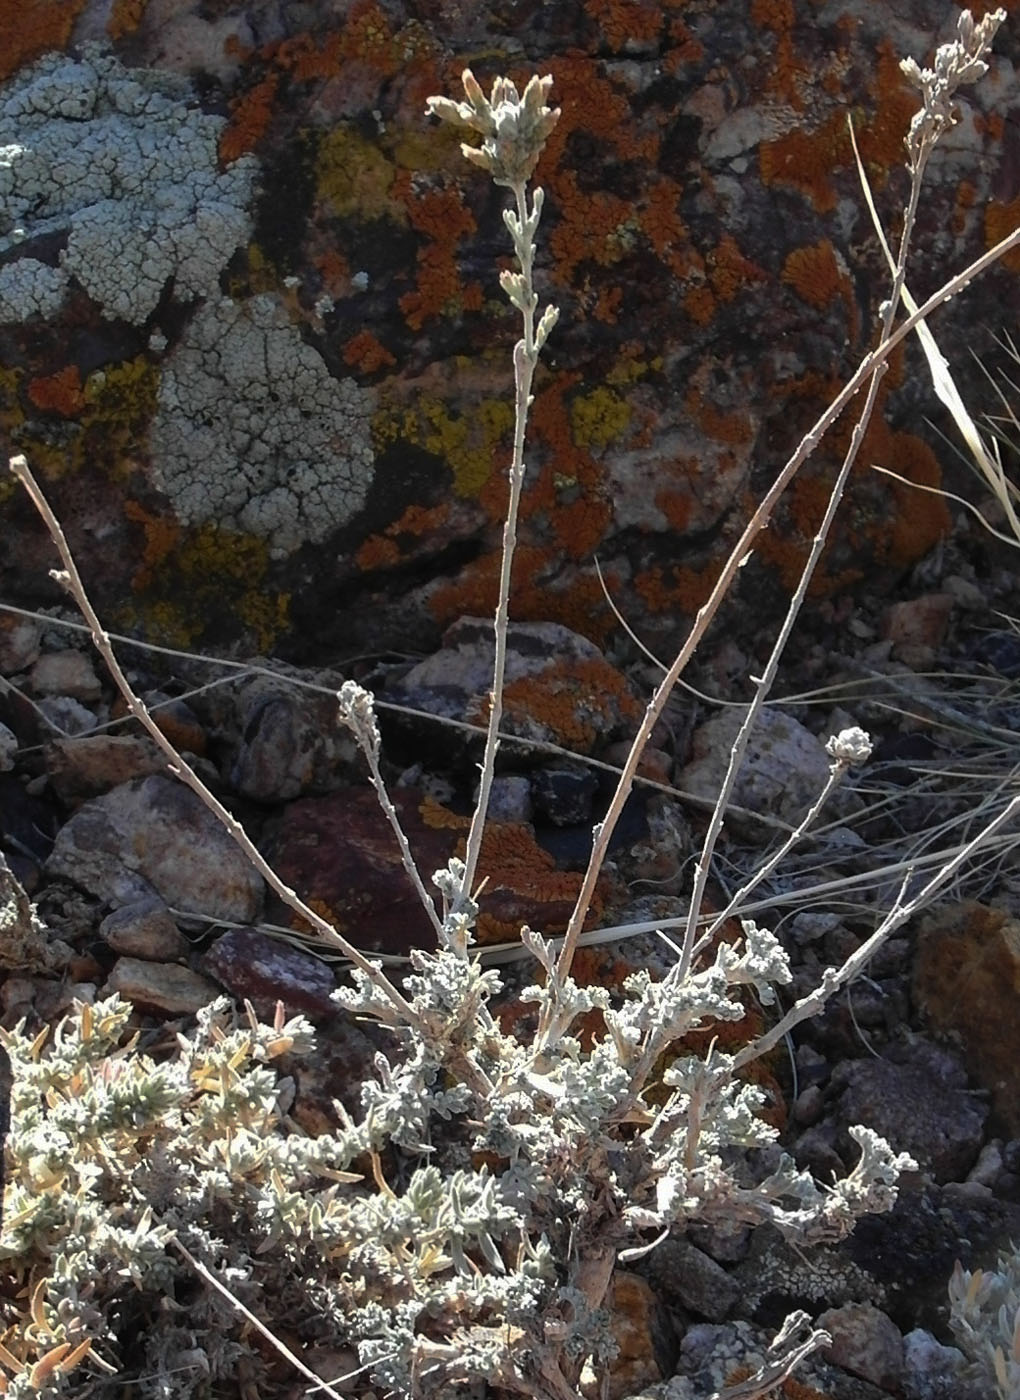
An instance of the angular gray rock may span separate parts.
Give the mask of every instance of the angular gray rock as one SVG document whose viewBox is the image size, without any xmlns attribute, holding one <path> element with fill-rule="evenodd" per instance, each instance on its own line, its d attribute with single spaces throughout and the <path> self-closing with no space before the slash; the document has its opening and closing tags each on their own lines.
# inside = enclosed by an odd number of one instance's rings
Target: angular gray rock
<svg viewBox="0 0 1020 1400">
<path fill-rule="evenodd" d="M 262 900 L 264 882 L 215 817 L 188 788 L 172 779 L 156 775 L 129 781 L 81 806 L 59 833 L 46 867 L 51 875 L 59 875 L 113 906 L 123 905 L 154 894 L 172 908 L 236 922 L 250 922 L 256 917 Z"/>
</svg>

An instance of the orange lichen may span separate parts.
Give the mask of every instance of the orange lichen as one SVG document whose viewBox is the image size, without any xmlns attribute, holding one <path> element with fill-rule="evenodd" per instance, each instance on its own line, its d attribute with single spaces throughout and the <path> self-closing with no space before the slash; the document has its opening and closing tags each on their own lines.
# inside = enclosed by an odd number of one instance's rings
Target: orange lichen
<svg viewBox="0 0 1020 1400">
<path fill-rule="evenodd" d="M 852 281 L 847 270 L 828 239 L 823 239 L 817 244 L 793 250 L 786 258 L 781 276 L 782 281 L 793 288 L 800 298 L 821 311 L 837 298 L 841 298 L 846 308 L 850 338 L 855 340 L 858 332 L 858 310 Z"/>
<path fill-rule="evenodd" d="M 82 381 L 77 366 L 70 365 L 52 375 L 34 379 L 27 385 L 27 394 L 33 405 L 43 411 L 56 413 L 65 418 L 73 418 L 80 414 L 85 407 L 85 400 L 82 390 Z"/>
<path fill-rule="evenodd" d="M 669 566 L 667 577 L 662 567 L 657 565 L 636 575 L 634 581 L 634 588 L 650 613 L 693 615 L 706 602 L 718 577 L 719 565 L 712 564 L 699 572 L 687 566 Z"/>
<path fill-rule="evenodd" d="M 598 292 L 593 314 L 595 319 L 605 324 L 616 324 L 620 307 L 623 299 L 623 289 L 617 285 L 600 287 Z"/>
<path fill-rule="evenodd" d="M 752 23 L 778 31 L 791 29 L 794 22 L 794 13 L 793 0 L 752 0 L 751 14 Z"/>
<path fill-rule="evenodd" d="M 980 134 L 986 137 L 990 143 L 997 144 L 1001 141 L 1005 130 L 1005 121 L 1003 115 L 997 112 L 992 112 L 987 114 L 977 113 L 974 119 L 975 130 Z"/>
<path fill-rule="evenodd" d="M 344 56 L 356 57 L 376 68 L 386 77 L 392 77 L 399 69 L 399 57 L 393 42 L 394 36 L 387 16 L 376 0 L 356 0 L 350 10 L 344 32 Z"/>
<path fill-rule="evenodd" d="M 605 269 L 621 259 L 641 233 L 641 215 L 632 202 L 606 192 L 581 190 L 574 161 L 568 158 L 568 144 L 574 133 L 581 132 L 612 159 L 654 164 L 661 140 L 658 131 L 637 125 L 627 96 L 601 74 L 596 62 L 580 54 L 549 61 L 560 119 L 547 141 L 536 175 L 556 205 L 560 220 L 550 233 L 549 246 L 555 260 L 557 280 L 565 284 L 572 282 L 578 266 L 588 260 Z"/>
<path fill-rule="evenodd" d="M 371 331 L 365 329 L 346 342 L 343 351 L 343 358 L 347 364 L 358 368 L 362 373 L 371 374 L 383 368 L 396 365 L 396 358 L 380 342 Z"/>
<path fill-rule="evenodd" d="M 693 289 L 685 295 L 683 303 L 685 313 L 698 325 L 705 326 L 711 322 L 715 314 L 717 306 L 716 299 L 710 287 L 703 285 Z"/>
<path fill-rule="evenodd" d="M 558 737 L 558 741 L 579 752 L 590 752 L 622 718 L 635 722 L 640 718 L 640 708 L 622 675 L 602 659 L 559 658 L 555 666 L 538 674 L 511 681 L 504 687 L 504 712 L 525 733 L 536 723 L 547 725 Z"/>
<path fill-rule="evenodd" d="M 611 504 L 603 499 L 588 499 L 583 495 L 566 505 L 559 506 L 555 512 L 554 521 L 557 541 L 567 555 L 577 560 L 588 558 L 595 552 L 612 518 Z"/>
<path fill-rule="evenodd" d="M 106 26 L 108 38 L 116 40 L 136 30 L 141 22 L 147 0 L 114 0 Z"/>
<path fill-rule="evenodd" d="M 957 188 L 951 224 L 953 232 L 960 236 L 964 235 L 968 227 L 970 216 L 976 202 L 976 189 L 972 182 L 963 179 Z"/>
<path fill-rule="evenodd" d="M 484 885 L 477 926 L 479 940 L 482 944 L 515 940 L 524 922 L 553 935 L 564 931 L 583 881 L 580 873 L 557 870 L 552 856 L 538 844 L 531 829 L 521 823 L 487 823 L 479 856 L 478 874 Z M 423 815 L 433 828 L 466 831 L 468 819 L 444 813 L 436 802 Z M 587 922 L 599 920 L 605 902 L 600 885 L 593 896 Z M 453 854 L 463 857 L 466 839 L 462 836 Z"/>
<path fill-rule="evenodd" d="M 280 74 L 272 71 L 253 87 L 230 102 L 230 118 L 220 137 L 219 144 L 219 158 L 224 163 L 229 164 L 256 147 L 268 128 L 279 86 Z"/>
<path fill-rule="evenodd" d="M 596 576 L 592 573 L 569 575 L 553 588 L 549 581 L 559 567 L 559 560 L 554 552 L 529 543 L 519 543 L 515 556 L 510 612 L 514 620 L 557 622 L 601 645 L 616 624 Z M 497 601 L 500 559 L 499 552 L 492 551 L 466 565 L 454 580 L 438 584 L 428 600 L 429 612 L 440 626 L 445 626 L 464 615 L 485 616 L 493 614 Z M 614 581 L 607 580 L 611 589 Z"/>
<path fill-rule="evenodd" d="M 766 276 L 764 269 L 744 256 L 732 236 L 726 233 L 717 247 L 707 258 L 707 270 L 712 289 L 720 302 L 729 302 L 750 283 L 763 281 Z"/>
<path fill-rule="evenodd" d="M 346 63 L 357 61 L 375 70 L 384 78 L 393 77 L 409 44 L 401 42 L 401 35 L 395 35 L 383 10 L 375 0 L 357 0 L 350 9 L 342 29 L 328 33 L 320 43 L 307 33 L 266 45 L 260 52 L 262 57 L 269 59 L 300 81 L 306 82 L 338 77 Z"/>
<path fill-rule="evenodd" d="M 669 489 L 656 492 L 655 503 L 666 519 L 670 527 L 681 534 L 689 525 L 693 507 L 692 494 Z"/>
<path fill-rule="evenodd" d="M 69 41 L 74 23 L 84 7 L 86 0 L 62 0 L 62 4 L 50 0 L 0 0 L 0 33 L 4 37 L 0 48 L 0 82 L 17 72 L 20 67 L 50 50 L 63 49 Z"/>
<path fill-rule="evenodd" d="M 371 536 L 361 545 L 355 557 L 358 568 L 368 571 L 392 567 L 399 563 L 403 557 L 403 553 L 397 541 L 402 536 L 423 536 L 440 529 L 449 516 L 449 504 L 445 502 L 431 508 L 416 504 L 409 505 L 399 519 L 387 526 L 383 533 Z"/>
<path fill-rule="evenodd" d="M 900 67 L 900 58 L 896 48 L 887 38 L 879 43 L 874 87 L 875 111 L 858 132 L 859 149 L 869 175 L 880 184 L 890 169 L 904 164 L 906 157 L 904 140 L 919 103 L 918 95 L 908 82 Z"/>
<path fill-rule="evenodd" d="M 799 127 L 772 141 L 763 141 L 759 148 L 760 177 L 765 185 L 785 185 L 800 191 L 810 199 L 818 212 L 827 213 L 835 208 L 837 197 L 831 182 L 832 170 L 845 166 L 848 157 L 852 153 L 843 113 L 831 115 L 816 131 L 809 132 Z"/>
<path fill-rule="evenodd" d="M 695 38 L 686 24 L 681 19 L 675 19 L 670 23 L 669 32 L 671 47 L 667 49 L 663 57 L 664 70 L 673 75 L 686 65 L 700 63 L 704 56 L 704 48 L 701 42 Z"/>
<path fill-rule="evenodd" d="M 747 443 L 752 437 L 754 430 L 749 413 L 745 411 L 723 410 L 702 395 L 696 385 L 691 387 L 685 398 L 685 404 L 690 417 L 703 432 L 715 441 L 735 445 Z"/>
<path fill-rule="evenodd" d="M 412 504 L 408 506 L 398 520 L 388 527 L 387 534 L 393 536 L 402 535 L 421 536 L 440 529 L 449 518 L 449 502 L 444 502 L 434 507 L 428 507 L 418 504 Z"/>
<path fill-rule="evenodd" d="M 819 212 L 831 212 L 838 198 L 832 179 L 835 172 L 853 168 L 854 160 L 844 109 L 832 113 L 813 131 L 806 131 L 800 126 L 772 141 L 763 141 L 758 149 L 761 178 L 766 185 L 783 184 L 804 193 Z M 879 44 L 874 87 L 874 112 L 869 118 L 854 112 L 856 133 L 861 156 L 872 183 L 881 188 L 891 167 L 904 161 L 903 140 L 916 107 L 916 98 L 900 69 L 897 54 L 888 40 Z"/>
<path fill-rule="evenodd" d="M 434 830 L 446 830 L 467 831 L 470 825 L 470 819 L 453 812 L 430 795 L 426 795 L 418 806 L 419 815 L 426 826 Z"/>
<path fill-rule="evenodd" d="M 324 293 L 335 298 L 347 293 L 350 284 L 351 272 L 350 265 L 340 252 L 330 246 L 312 258 L 313 264 L 321 276 Z"/>
<path fill-rule="evenodd" d="M 941 473 L 934 452 L 921 438 L 906 432 L 890 432 L 883 420 L 866 436 L 861 459 L 883 466 L 905 479 L 885 478 L 894 503 L 890 521 L 884 518 L 877 525 L 887 542 L 884 553 L 892 563 L 899 565 L 913 563 L 928 553 L 951 529 L 951 517 L 946 501 L 931 490 L 917 490 L 914 486 L 937 488 L 941 483 Z"/>
<path fill-rule="evenodd" d="M 575 172 L 569 169 L 561 172 L 557 193 L 562 202 L 561 221 L 551 230 L 549 246 L 556 259 L 561 279 L 569 283 L 580 263 L 589 261 L 604 269 L 620 261 L 636 231 L 631 203 L 621 198 L 603 191 L 581 193 Z"/>
<path fill-rule="evenodd" d="M 395 566 L 400 561 L 400 550 L 392 540 L 380 535 L 372 535 L 360 546 L 355 555 L 355 561 L 360 571 L 369 572 Z"/>
<path fill-rule="evenodd" d="M 692 261 L 689 232 L 680 215 L 677 206 L 683 192 L 676 182 L 667 178 L 660 178 L 651 187 L 645 199 L 641 214 L 641 226 L 659 258 L 678 276 L 687 275 L 691 269 Z"/>
<path fill-rule="evenodd" d="M 180 541 L 180 526 L 170 515 L 155 515 L 138 502 L 130 499 L 124 502 L 124 513 L 127 519 L 141 526 L 144 542 L 139 565 L 132 579 L 132 589 L 139 591 L 151 585 L 158 571 Z"/>
<path fill-rule="evenodd" d="M 782 1383 L 781 1393 L 785 1400 L 831 1400 L 831 1395 L 820 1391 L 814 1387 L 799 1380 L 791 1375 Z"/>
<path fill-rule="evenodd" d="M 629 40 L 649 41 L 658 38 L 662 23 L 662 6 L 658 3 L 649 3 L 645 0 L 588 0 L 587 10 L 597 22 L 610 48 L 618 53 L 626 46 Z"/>
<path fill-rule="evenodd" d="M 411 172 L 400 169 L 394 179 L 392 193 L 406 205 L 411 225 L 430 240 L 417 254 L 417 289 L 401 297 L 399 303 L 410 328 L 420 330 L 427 319 L 467 306 L 478 308 L 482 302 L 481 284 L 462 285 L 456 261 L 456 249 L 460 240 L 475 233 L 476 224 L 472 214 L 464 205 L 457 186 L 449 185 L 429 189 L 419 195 L 414 192 Z"/>
<path fill-rule="evenodd" d="M 1007 203 L 992 200 L 985 207 L 984 226 L 986 244 L 989 249 L 1014 232 L 1020 225 L 1020 193 L 1013 200 Z M 1020 248 L 1014 248 L 1001 259 L 1001 266 L 1013 273 L 1020 272 Z"/>
</svg>

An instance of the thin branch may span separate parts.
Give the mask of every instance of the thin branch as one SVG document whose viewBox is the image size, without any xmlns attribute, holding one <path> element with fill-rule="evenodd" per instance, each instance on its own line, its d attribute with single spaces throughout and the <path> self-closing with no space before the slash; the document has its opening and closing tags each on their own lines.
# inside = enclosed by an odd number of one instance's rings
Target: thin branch
<svg viewBox="0 0 1020 1400">
<path fill-rule="evenodd" d="M 595 827 L 593 850 L 559 956 L 561 976 L 568 973 L 601 869 L 607 854 L 610 840 L 632 787 L 640 758 L 675 685 L 696 650 L 760 532 L 766 528 L 777 503 L 794 476 L 842 412 L 878 368 L 919 323 L 967 287 L 970 282 L 1020 244 L 1020 226 L 933 293 L 918 310 L 901 323 L 882 345 L 865 356 L 854 375 L 815 422 L 757 507 L 722 570 L 709 598 L 696 615 L 690 634 L 649 703 L 627 759 L 619 783 L 604 820 Z"/>
<path fill-rule="evenodd" d="M 372 983 L 392 1004 L 401 1024 L 415 1027 L 424 1032 L 424 1025 L 409 1003 L 381 970 L 303 901 L 283 881 L 247 835 L 242 826 L 208 788 L 161 730 L 127 679 L 86 592 L 62 527 L 30 470 L 26 458 L 20 455 L 10 459 L 9 468 L 25 488 L 46 526 L 64 565 L 63 571 L 52 571 L 52 576 L 68 589 L 87 622 L 95 645 L 129 709 L 167 758 L 170 771 L 195 793 L 222 825 L 276 894 L 327 942 L 336 948 L 366 975 Z"/>
</svg>

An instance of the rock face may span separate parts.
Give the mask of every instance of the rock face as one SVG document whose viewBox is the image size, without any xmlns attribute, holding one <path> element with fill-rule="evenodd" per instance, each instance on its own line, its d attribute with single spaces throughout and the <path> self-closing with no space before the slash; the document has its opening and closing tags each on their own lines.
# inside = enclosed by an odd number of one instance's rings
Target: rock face
<svg viewBox="0 0 1020 1400">
<path fill-rule="evenodd" d="M 245 923 L 256 917 L 262 898 L 262 880 L 217 820 L 191 791 L 173 779 L 155 775 L 126 783 L 82 805 L 60 831 L 46 866 L 51 875 L 61 876 L 113 906 L 125 905 L 155 894 L 173 909 Z"/>
<path fill-rule="evenodd" d="M 9 7 L 0 66 L 0 422 L 45 477 L 105 617 L 163 641 L 232 642 L 304 656 L 414 645 L 430 651 L 453 618 L 491 613 L 512 423 L 510 352 L 518 326 L 498 292 L 497 267 L 508 259 L 500 192 L 460 156 L 458 134 L 425 118 L 427 95 L 455 95 L 464 53 L 485 54 L 478 77 L 548 71 L 562 114 L 536 175 L 546 192 L 538 265 L 541 295 L 563 313 L 536 382 L 512 616 L 565 624 L 598 642 L 616 625 L 591 562 L 597 554 L 610 594 L 647 643 L 668 647 L 691 619 L 757 496 L 872 341 L 887 274 L 863 205 L 845 118 L 849 109 L 882 218 L 895 224 L 905 203 L 904 134 L 917 104 L 897 59 L 928 61 L 956 11 L 940 1 L 651 0 L 459 5 L 402 0 L 215 6 L 196 0 L 74 3 Z M 920 209 L 911 284 L 926 291 L 1015 226 L 1017 28 L 1004 26 L 987 80 L 965 93 L 960 124 L 936 154 Z M 942 500 L 862 469 L 816 588 L 842 591 L 918 560 L 949 524 Z M 824 506 L 826 481 L 852 427 L 841 420 L 798 482 L 743 572 L 732 626 L 752 637 L 794 579 Z M 938 484 L 941 465 L 922 422 L 934 402 L 913 347 L 894 360 L 860 458 L 922 485 Z M 938 335 L 966 376 L 962 345 L 989 354 L 1019 268 L 1014 256 L 939 315 Z M 33 603 L 55 599 L 28 503 L 6 495 L 2 593 Z"/>
<path fill-rule="evenodd" d="M 914 973 L 914 990 L 918 1005 L 934 1030 L 959 1037 L 969 1071 L 982 1087 L 990 1092 L 997 1126 L 1011 1137 L 1020 1136 L 1020 1030 L 1016 1014 L 1017 995 L 1020 990 L 1020 922 L 1000 911 L 972 901 L 961 905 L 949 905 L 925 921 L 918 939 Z"/>
</svg>

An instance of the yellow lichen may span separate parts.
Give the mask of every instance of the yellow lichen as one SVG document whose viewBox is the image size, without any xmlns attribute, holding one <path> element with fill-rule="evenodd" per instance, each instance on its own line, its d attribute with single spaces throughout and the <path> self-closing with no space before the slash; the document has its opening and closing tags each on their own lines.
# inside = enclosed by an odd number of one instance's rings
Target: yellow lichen
<svg viewBox="0 0 1020 1400">
<path fill-rule="evenodd" d="M 150 638 L 181 646 L 195 646 L 208 625 L 239 621 L 245 625 L 255 649 L 266 653 L 289 624 L 290 595 L 270 588 L 266 581 L 269 563 L 266 541 L 223 529 L 213 522 L 185 532 L 169 520 L 161 520 L 137 503 L 127 509 L 128 517 L 140 523 L 145 533 L 145 552 L 136 578 L 139 595 L 121 610 L 121 617 L 142 629 Z"/>
<path fill-rule="evenodd" d="M 407 221 L 407 208 L 392 195 L 396 168 L 379 147 L 350 126 L 339 126 L 328 133 L 320 144 L 316 161 L 317 194 L 341 217 L 356 215 L 360 219 L 388 218 L 404 225 Z"/>
<path fill-rule="evenodd" d="M 94 372 L 86 380 L 83 391 L 84 407 L 83 416 L 87 445 L 100 454 L 108 469 L 116 473 L 123 469 L 121 459 L 136 452 L 145 439 L 157 407 L 158 373 L 156 366 L 145 356 L 140 356 Z"/>
<path fill-rule="evenodd" d="M 475 497 L 489 478 L 500 452 L 505 450 L 513 425 L 513 406 L 505 399 L 486 399 L 465 413 L 459 413 L 437 397 L 422 394 L 413 407 L 381 406 L 373 421 L 373 438 L 377 453 L 401 439 L 412 443 L 441 459 L 452 470 L 455 494 L 464 497 Z"/>
<path fill-rule="evenodd" d="M 600 386 L 587 394 L 575 397 L 570 403 L 570 414 L 574 440 L 577 445 L 595 451 L 604 451 L 611 442 L 623 435 L 631 422 L 631 409 L 625 400 L 605 386 Z"/>
</svg>

